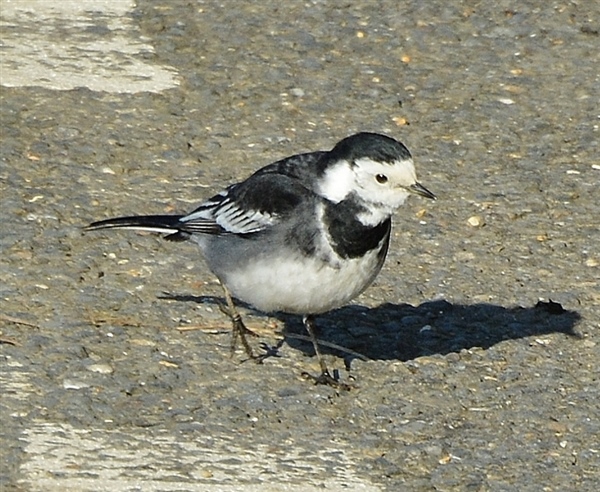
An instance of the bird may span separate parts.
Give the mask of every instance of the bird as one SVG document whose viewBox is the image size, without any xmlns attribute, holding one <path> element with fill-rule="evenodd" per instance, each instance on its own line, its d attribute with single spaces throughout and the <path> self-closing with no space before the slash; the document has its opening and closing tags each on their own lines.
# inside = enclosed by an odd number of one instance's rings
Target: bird
<svg viewBox="0 0 600 492">
<path fill-rule="evenodd" d="M 412 155 L 404 144 L 394 138 L 378 133 L 360 132 L 342 139 L 327 151 L 316 151 L 289 156 L 259 169 L 243 181 L 230 185 L 186 215 L 134 215 L 95 221 L 84 228 L 88 231 L 107 229 L 133 229 L 165 234 L 165 239 L 172 241 L 191 240 L 198 244 L 208 267 L 223 287 L 226 305 L 221 306 L 232 322 L 232 354 L 239 338 L 249 358 L 258 359 L 245 336 L 255 334 L 246 327 L 235 305 L 234 298 L 262 312 L 300 315 L 311 340 L 321 371 L 318 376 L 310 375 L 316 384 L 339 385 L 339 376 L 332 376 L 322 355 L 316 335 L 315 317 L 347 304 L 365 290 L 380 272 L 389 249 L 392 213 L 412 194 L 435 200 L 436 196 L 417 180 Z"/>
</svg>

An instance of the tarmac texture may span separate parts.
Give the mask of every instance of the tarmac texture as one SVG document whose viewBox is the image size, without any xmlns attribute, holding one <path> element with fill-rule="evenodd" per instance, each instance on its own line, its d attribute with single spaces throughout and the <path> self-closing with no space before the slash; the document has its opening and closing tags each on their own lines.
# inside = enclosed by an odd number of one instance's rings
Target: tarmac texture
<svg viewBox="0 0 600 492">
<path fill-rule="evenodd" d="M 275 491 L 286 490 L 429 491 L 596 491 L 600 482 L 600 226 L 600 5 L 596 2 L 408 2 L 361 0 L 354 2 L 234 2 L 161 0 L 53 2 L 2 0 L 0 187 L 0 368 L 1 411 L 0 488 L 4 491 Z M 242 311 L 251 326 L 274 354 L 260 365 L 245 361 L 243 350 L 229 357 L 229 320 L 218 310 L 222 292 L 193 244 L 165 242 L 158 236 L 127 231 L 81 232 L 88 222 L 118 215 L 184 212 L 260 167 L 291 154 L 322 149 L 357 131 L 377 131 L 402 140 L 413 153 L 420 181 L 439 197 L 435 203 L 413 197 L 395 216 L 390 254 L 379 278 L 355 303 L 316 319 L 328 364 L 352 390 L 311 385 L 300 373 L 318 368 L 298 318 Z"/>
</svg>

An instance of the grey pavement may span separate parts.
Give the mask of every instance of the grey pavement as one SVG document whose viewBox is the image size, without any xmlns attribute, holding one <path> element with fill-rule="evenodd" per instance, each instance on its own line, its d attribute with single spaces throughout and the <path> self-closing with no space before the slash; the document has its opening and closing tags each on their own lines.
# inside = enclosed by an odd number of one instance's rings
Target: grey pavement
<svg viewBox="0 0 600 492">
<path fill-rule="evenodd" d="M 600 482 L 600 388 L 598 377 L 600 330 L 600 74 L 600 6 L 595 2 L 406 2 L 363 0 L 354 2 L 93 1 L 0 0 L 0 92 L 0 201 L 3 224 L 0 231 L 1 489 L 20 491 L 277 491 L 281 490 L 434 491 L 596 491 Z M 405 142 L 414 155 L 420 180 L 440 198 L 434 204 L 414 199 L 396 215 L 391 251 L 381 276 L 354 304 L 319 318 L 320 338 L 348 350 L 326 350 L 328 361 L 354 389 L 346 391 L 314 386 L 299 375 L 316 363 L 297 319 L 243 311 L 268 346 L 282 345 L 262 366 L 243 361 L 243 352 L 229 357 L 228 325 L 218 308 L 219 289 L 193 245 L 165 243 L 155 236 L 130 233 L 82 234 L 81 227 L 93 220 L 121 214 L 182 212 L 261 166 L 292 153 L 321 149 L 358 130 L 381 131 Z"/>
</svg>

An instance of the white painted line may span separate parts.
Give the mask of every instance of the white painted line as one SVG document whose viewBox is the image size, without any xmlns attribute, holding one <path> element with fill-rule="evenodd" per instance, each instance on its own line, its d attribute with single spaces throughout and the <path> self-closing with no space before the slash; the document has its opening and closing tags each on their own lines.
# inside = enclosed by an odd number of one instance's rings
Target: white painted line
<svg viewBox="0 0 600 492">
<path fill-rule="evenodd" d="M 18 483 L 33 492 L 61 492 L 65 490 L 122 492 L 129 491 L 230 491 L 251 492 L 349 490 L 363 492 L 379 492 L 380 488 L 357 477 L 353 463 L 347 451 L 338 448 L 322 449 L 308 456 L 305 450 L 290 445 L 287 449 L 282 444 L 275 449 L 262 445 L 242 448 L 236 441 L 234 436 L 202 435 L 202 431 L 181 434 L 159 429 L 79 429 L 65 423 L 38 423 L 24 432 L 26 458 L 21 468 L 22 478 Z"/>
<path fill-rule="evenodd" d="M 0 12 L 0 26 L 2 33 L 0 44 L 1 61 L 0 74 L 0 85 L 11 87 L 35 86 L 57 90 L 69 90 L 79 87 L 86 87 L 92 90 L 121 93 L 158 92 L 178 85 L 177 71 L 172 67 L 150 64 L 142 55 L 153 52 L 153 47 L 145 41 L 129 17 L 134 5 L 134 0 L 3 0 Z"/>
</svg>

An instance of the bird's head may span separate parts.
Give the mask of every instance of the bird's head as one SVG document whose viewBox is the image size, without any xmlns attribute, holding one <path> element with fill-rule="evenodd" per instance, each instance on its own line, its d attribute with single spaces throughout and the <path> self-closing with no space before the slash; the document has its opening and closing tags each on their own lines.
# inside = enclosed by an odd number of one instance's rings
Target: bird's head
<svg viewBox="0 0 600 492">
<path fill-rule="evenodd" d="M 342 140 L 327 154 L 323 165 L 321 178 L 318 189 L 319 193 L 326 198 L 337 203 L 349 198 L 359 201 L 365 208 L 367 212 L 362 220 L 366 223 L 376 223 L 390 216 L 394 209 L 402 205 L 410 194 L 415 194 L 435 200 L 435 195 L 418 182 L 411 154 L 403 144 L 387 136 L 371 133 L 358 133 Z"/>
</svg>

